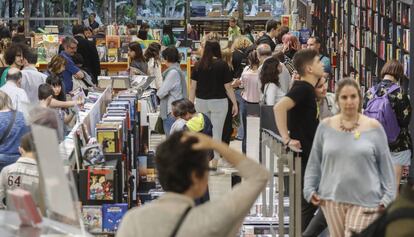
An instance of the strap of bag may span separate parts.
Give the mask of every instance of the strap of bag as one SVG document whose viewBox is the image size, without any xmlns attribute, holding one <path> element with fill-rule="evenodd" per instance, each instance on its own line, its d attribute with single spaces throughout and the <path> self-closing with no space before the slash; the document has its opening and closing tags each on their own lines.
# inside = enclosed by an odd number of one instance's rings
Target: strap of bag
<svg viewBox="0 0 414 237">
<path fill-rule="evenodd" d="M 9 123 L 7 128 L 6 128 L 5 132 L 1 138 L 0 139 L 0 145 L 3 144 L 4 141 L 10 133 L 11 130 L 15 121 L 16 117 L 17 111 L 13 111 L 13 114 L 12 118 Z"/>
<path fill-rule="evenodd" d="M 261 102 L 262 105 L 266 105 L 267 90 L 269 85 L 269 84 L 268 82 L 265 86 L 262 99 Z"/>
<path fill-rule="evenodd" d="M 189 206 L 184 212 L 176 225 L 171 235 L 169 236 L 171 237 L 175 237 L 179 230 L 181 226 L 187 215 L 191 209 L 193 207 Z"/>
<path fill-rule="evenodd" d="M 414 208 L 399 208 L 387 215 L 387 224 L 388 224 L 394 221 L 401 219 L 414 219 Z"/>
</svg>

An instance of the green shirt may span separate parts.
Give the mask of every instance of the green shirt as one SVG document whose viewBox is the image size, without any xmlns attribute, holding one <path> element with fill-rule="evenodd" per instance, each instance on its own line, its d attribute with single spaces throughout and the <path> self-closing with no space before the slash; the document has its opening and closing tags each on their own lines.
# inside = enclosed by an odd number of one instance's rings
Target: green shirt
<svg viewBox="0 0 414 237">
<path fill-rule="evenodd" d="M 0 87 L 4 85 L 6 83 L 6 79 L 8 72 L 10 68 L 10 66 L 6 68 L 3 72 L 0 79 Z"/>
<path fill-rule="evenodd" d="M 233 27 L 235 28 L 229 27 L 228 30 L 228 40 L 230 41 L 234 41 L 236 37 L 240 36 L 241 35 L 241 31 L 239 27 L 237 26 Z"/>
<path fill-rule="evenodd" d="M 161 40 L 162 45 L 167 46 L 167 47 L 170 46 L 174 46 L 177 40 L 174 36 L 173 41 L 172 43 L 169 36 L 170 35 L 164 35 L 162 38 L 162 42 Z"/>
</svg>

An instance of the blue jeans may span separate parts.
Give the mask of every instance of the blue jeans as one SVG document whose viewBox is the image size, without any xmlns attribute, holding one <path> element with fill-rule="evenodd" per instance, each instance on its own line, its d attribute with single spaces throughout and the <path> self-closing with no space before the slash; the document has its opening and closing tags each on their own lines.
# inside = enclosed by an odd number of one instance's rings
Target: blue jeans
<svg viewBox="0 0 414 237">
<path fill-rule="evenodd" d="M 15 163 L 20 156 L 20 155 L 1 154 L 0 155 L 0 173 L 1 171 L 4 167 L 5 167 L 14 163 Z"/>
<path fill-rule="evenodd" d="M 242 102 L 239 103 L 240 109 L 240 115 L 241 127 L 243 131 L 242 144 L 242 151 L 245 155 L 246 153 L 247 133 L 247 103 L 242 97 Z"/>
<path fill-rule="evenodd" d="M 165 135 L 168 136 L 170 135 L 170 131 L 172 126 L 174 123 L 176 119 L 175 118 L 170 112 L 169 114 L 168 114 L 166 119 L 163 119 L 163 124 Z"/>
<path fill-rule="evenodd" d="M 239 112 L 240 125 L 238 128 L 237 134 L 237 138 L 240 139 L 244 139 L 245 135 L 244 125 L 245 121 L 243 121 L 242 115 L 241 111 L 245 109 L 244 99 L 243 99 L 241 94 L 242 90 L 243 89 L 236 89 L 235 92 L 236 99 L 238 103 L 240 114 Z"/>
</svg>

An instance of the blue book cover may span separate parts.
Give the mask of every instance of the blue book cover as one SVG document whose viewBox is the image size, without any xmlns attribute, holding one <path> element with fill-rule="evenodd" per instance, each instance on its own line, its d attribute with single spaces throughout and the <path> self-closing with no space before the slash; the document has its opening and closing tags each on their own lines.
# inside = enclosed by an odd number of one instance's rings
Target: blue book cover
<svg viewBox="0 0 414 237">
<path fill-rule="evenodd" d="M 126 213 L 128 210 L 128 204 L 124 203 L 121 203 L 117 204 L 103 204 L 102 207 L 102 223 L 103 231 L 106 232 L 116 232 L 123 217 Z"/>
</svg>

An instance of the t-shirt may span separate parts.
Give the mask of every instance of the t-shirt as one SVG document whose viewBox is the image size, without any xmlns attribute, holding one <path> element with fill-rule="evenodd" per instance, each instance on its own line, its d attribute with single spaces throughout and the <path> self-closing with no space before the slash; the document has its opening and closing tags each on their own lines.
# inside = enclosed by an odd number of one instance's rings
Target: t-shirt
<svg viewBox="0 0 414 237">
<path fill-rule="evenodd" d="M 286 95 L 288 97 L 294 101 L 295 105 L 292 109 L 288 111 L 288 128 L 290 132 L 290 136 L 292 139 L 296 139 L 300 141 L 303 150 L 302 155 L 302 163 L 306 165 L 312 146 L 313 141 L 316 130 L 319 123 L 317 112 L 316 96 L 314 91 L 314 87 L 309 83 L 305 81 L 295 81 L 291 89 Z"/>
<path fill-rule="evenodd" d="M 202 99 L 222 99 L 227 97 L 225 89 L 224 84 L 232 82 L 232 73 L 227 63 L 222 60 L 214 60 L 210 67 L 206 70 L 207 69 L 202 69 L 197 66 L 193 71 L 191 76 L 192 80 L 197 81 L 196 97 Z"/>
</svg>

